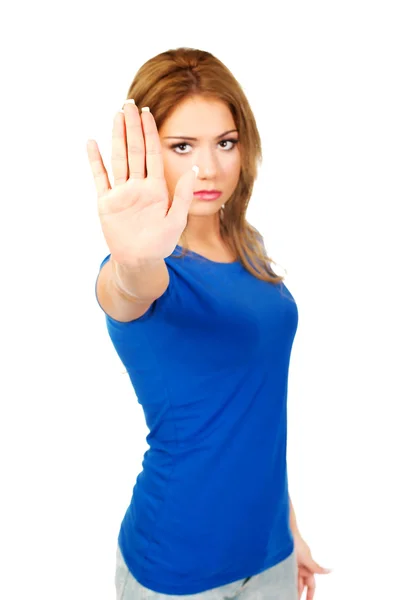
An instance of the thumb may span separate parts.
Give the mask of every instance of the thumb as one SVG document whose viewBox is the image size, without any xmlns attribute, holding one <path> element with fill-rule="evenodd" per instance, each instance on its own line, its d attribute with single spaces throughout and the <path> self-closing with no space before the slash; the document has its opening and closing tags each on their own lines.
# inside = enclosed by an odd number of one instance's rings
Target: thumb
<svg viewBox="0 0 400 600">
<path fill-rule="evenodd" d="M 322 567 L 313 560 L 312 559 L 307 567 L 314 573 L 319 574 L 326 574 L 331 572 L 332 570 L 333 569 L 324 568 Z"/>
<path fill-rule="evenodd" d="M 174 197 L 170 208 L 167 214 L 174 220 L 187 220 L 187 217 L 191 203 L 192 203 L 195 183 L 199 170 L 198 166 L 193 166 L 191 170 L 183 174 L 176 185 Z"/>
</svg>

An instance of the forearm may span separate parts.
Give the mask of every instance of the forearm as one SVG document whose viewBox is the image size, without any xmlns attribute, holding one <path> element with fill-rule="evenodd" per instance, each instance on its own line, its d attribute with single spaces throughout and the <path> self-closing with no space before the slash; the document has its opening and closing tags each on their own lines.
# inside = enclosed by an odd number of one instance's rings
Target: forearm
<svg viewBox="0 0 400 600">
<path fill-rule="evenodd" d="M 126 267 L 116 262 L 111 254 L 110 261 L 109 281 L 108 292 L 117 296 L 119 301 L 120 296 L 129 300 L 133 299 L 138 302 L 153 301 L 161 296 L 165 291 L 169 284 L 169 275 L 167 267 L 163 259 L 154 262 L 136 266 Z"/>
<path fill-rule="evenodd" d="M 290 527 L 293 535 L 294 534 L 298 534 L 300 533 L 298 527 L 295 513 L 293 505 L 289 495 L 290 509 Z"/>
</svg>

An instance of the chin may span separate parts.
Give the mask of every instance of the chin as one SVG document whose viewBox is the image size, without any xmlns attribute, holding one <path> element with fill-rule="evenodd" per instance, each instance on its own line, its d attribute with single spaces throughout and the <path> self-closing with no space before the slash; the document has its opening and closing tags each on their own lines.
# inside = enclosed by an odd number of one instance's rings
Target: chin
<svg viewBox="0 0 400 600">
<path fill-rule="evenodd" d="M 197 202 L 191 205 L 189 210 L 189 214 L 213 214 L 218 212 L 221 210 L 222 204 L 220 203 L 217 204 L 213 202 L 208 202 L 204 201 L 202 202 Z"/>
</svg>

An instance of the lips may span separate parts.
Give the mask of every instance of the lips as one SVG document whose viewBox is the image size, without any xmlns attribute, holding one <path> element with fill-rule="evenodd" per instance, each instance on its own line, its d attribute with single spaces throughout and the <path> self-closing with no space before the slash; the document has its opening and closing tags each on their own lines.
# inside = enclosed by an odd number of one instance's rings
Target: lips
<svg viewBox="0 0 400 600">
<path fill-rule="evenodd" d="M 205 200 L 213 200 L 218 199 L 221 195 L 223 193 L 217 190 L 202 190 L 204 191 L 199 191 L 194 193 L 194 197 Z"/>
</svg>

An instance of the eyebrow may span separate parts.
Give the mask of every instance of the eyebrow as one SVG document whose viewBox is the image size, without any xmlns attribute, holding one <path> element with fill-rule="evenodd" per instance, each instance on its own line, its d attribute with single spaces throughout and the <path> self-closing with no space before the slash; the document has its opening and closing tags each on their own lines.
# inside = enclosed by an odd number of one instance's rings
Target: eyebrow
<svg viewBox="0 0 400 600">
<path fill-rule="evenodd" d="M 198 141 L 198 139 L 193 137 L 181 136 L 167 136 L 162 139 L 180 139 L 192 141 Z M 237 129 L 233 129 L 225 132 L 222 134 L 216 137 L 215 139 L 219 139 L 230 133 L 237 132 L 238 134 L 238 130 Z"/>
</svg>

